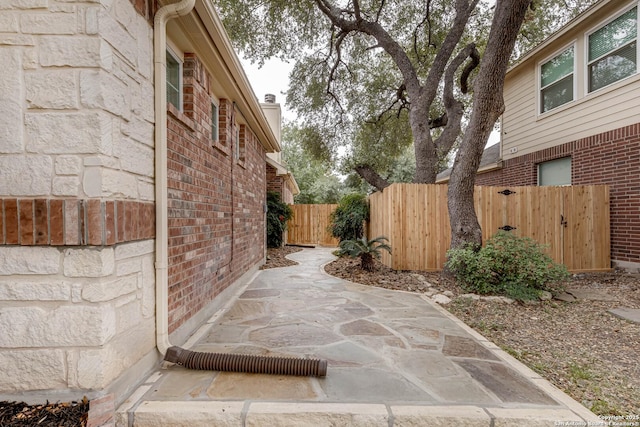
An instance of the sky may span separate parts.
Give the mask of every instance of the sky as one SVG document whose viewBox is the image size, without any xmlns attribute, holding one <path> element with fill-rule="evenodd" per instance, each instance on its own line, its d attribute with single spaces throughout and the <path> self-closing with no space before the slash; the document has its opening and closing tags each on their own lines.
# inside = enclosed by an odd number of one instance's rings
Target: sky
<svg viewBox="0 0 640 427">
<path fill-rule="evenodd" d="M 268 60 L 260 69 L 257 64 L 251 64 L 250 61 L 240 57 L 242 64 L 256 96 L 260 102 L 264 102 L 265 94 L 272 94 L 276 95 L 276 102 L 280 103 L 284 119 L 291 121 L 295 119 L 295 114 L 290 110 L 288 110 L 285 104 L 285 95 L 282 93 L 288 91 L 289 79 L 289 74 L 293 67 L 293 63 L 288 63 L 275 59 Z"/>
</svg>

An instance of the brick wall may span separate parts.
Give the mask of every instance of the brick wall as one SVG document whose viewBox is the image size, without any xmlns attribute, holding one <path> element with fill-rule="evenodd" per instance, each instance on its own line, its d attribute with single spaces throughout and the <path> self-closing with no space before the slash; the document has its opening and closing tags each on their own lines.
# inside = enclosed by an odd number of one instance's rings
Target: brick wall
<svg viewBox="0 0 640 427">
<path fill-rule="evenodd" d="M 266 174 L 267 178 L 267 191 L 271 192 L 275 192 L 283 195 L 285 187 L 284 178 L 277 175 L 277 169 L 272 166 L 267 164 Z"/>
<path fill-rule="evenodd" d="M 30 246 L 34 245 L 69 246 L 83 245 L 104 246 L 137 240 L 150 239 L 155 236 L 155 203 L 120 200 L 106 200 L 90 199 L 86 200 L 70 199 L 55 199 L 7 198 L 0 200 L 0 245 L 17 245 Z"/>
<path fill-rule="evenodd" d="M 219 142 L 210 141 L 211 99 L 209 93 L 211 77 L 194 54 L 185 54 L 184 73 L 184 114 L 169 105 L 168 128 L 169 288 L 169 331 L 173 332 L 206 305 L 250 268 L 264 258 L 264 217 L 263 208 L 266 193 L 265 170 L 266 158 L 264 150 L 248 127 L 238 122 L 240 116 L 230 100 L 220 99 L 219 112 Z M 241 158 L 235 158 L 236 128 L 240 131 Z"/>
<path fill-rule="evenodd" d="M 154 111 L 152 6 L 143 0 L 65 5 L 55 2 L 15 2 L 3 5 L 0 30 L 1 97 L 12 102 L 0 102 L 0 308 L 0 366 L 4 367 L 0 385 L 0 395 L 32 400 L 96 397 L 107 387 L 122 390 L 135 385 L 139 379 L 124 373 L 130 369 L 143 376 L 156 366 L 155 332 L 154 207 Z"/>
<path fill-rule="evenodd" d="M 554 147 L 504 161 L 502 169 L 481 174 L 476 177 L 476 185 L 537 185 L 537 165 L 542 162 L 564 157 L 572 156 L 572 184 L 605 184 L 610 186 L 611 248 L 611 260 L 640 263 L 640 123 L 574 141 Z"/>
</svg>

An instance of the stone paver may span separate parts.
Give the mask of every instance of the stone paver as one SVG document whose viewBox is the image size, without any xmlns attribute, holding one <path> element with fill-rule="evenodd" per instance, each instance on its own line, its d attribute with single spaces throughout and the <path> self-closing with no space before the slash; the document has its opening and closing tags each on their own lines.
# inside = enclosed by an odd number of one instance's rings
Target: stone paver
<svg viewBox="0 0 640 427">
<path fill-rule="evenodd" d="M 597 417 L 425 297 L 417 294 L 358 285 L 328 276 L 321 267 L 333 258 L 330 249 L 307 249 L 289 256 L 301 265 L 261 271 L 221 316 L 211 320 L 210 330 L 190 349 L 199 351 L 326 359 L 328 363 L 327 377 L 321 378 L 218 372 L 192 371 L 166 364 L 151 387 L 145 390 L 137 403 L 129 403 L 117 419 L 131 419 L 134 426 L 169 425 L 305 426 L 340 425 L 395 426 L 454 425 L 465 426 L 554 425 L 554 421 L 597 422 Z M 213 417 L 207 422 L 206 413 L 210 408 Z M 166 423 L 178 419 L 180 424 Z"/>
<path fill-rule="evenodd" d="M 628 321 L 640 324 L 640 309 L 638 309 L 621 307 L 619 308 L 609 310 L 609 312 L 615 316 Z"/>
</svg>

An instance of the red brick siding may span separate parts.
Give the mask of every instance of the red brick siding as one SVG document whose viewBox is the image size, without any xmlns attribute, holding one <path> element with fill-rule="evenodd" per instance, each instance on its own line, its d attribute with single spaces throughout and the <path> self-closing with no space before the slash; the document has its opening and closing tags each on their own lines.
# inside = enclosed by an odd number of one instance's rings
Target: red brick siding
<svg viewBox="0 0 640 427">
<path fill-rule="evenodd" d="M 276 192 L 282 195 L 284 194 L 285 185 L 283 177 L 277 175 L 277 169 L 270 165 L 267 165 L 267 191 L 272 192 Z"/>
<path fill-rule="evenodd" d="M 83 200 L 79 199 L 55 199 L 7 198 L 0 201 L 0 245 L 65 245 L 74 246 L 79 245 L 108 246 L 131 241 L 155 238 L 155 204 L 132 201 L 107 201 L 96 199 Z"/>
<path fill-rule="evenodd" d="M 502 169 L 477 175 L 476 185 L 537 185 L 537 164 L 546 161 L 571 156 L 572 170 L 572 183 L 577 185 L 598 184 L 610 185 L 611 251 L 611 259 L 617 261 L 640 262 L 640 123 L 564 144 L 504 161 Z"/>
<path fill-rule="evenodd" d="M 221 98 L 219 108 L 219 144 L 213 144 L 210 137 L 210 102 L 209 90 L 211 78 L 194 55 L 186 54 L 184 68 L 185 106 L 183 115 L 169 105 L 168 136 L 169 312 L 169 331 L 173 332 L 199 311 L 250 268 L 264 258 L 264 207 L 266 190 L 265 175 L 265 152 L 249 128 L 244 131 L 244 162 L 236 161 L 229 148 L 235 145 L 236 113 L 232 101 Z"/>
</svg>

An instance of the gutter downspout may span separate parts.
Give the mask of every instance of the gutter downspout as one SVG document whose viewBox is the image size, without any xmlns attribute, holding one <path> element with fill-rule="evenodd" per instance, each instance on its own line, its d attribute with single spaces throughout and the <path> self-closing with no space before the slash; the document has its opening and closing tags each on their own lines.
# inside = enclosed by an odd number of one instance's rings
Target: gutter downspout
<svg viewBox="0 0 640 427">
<path fill-rule="evenodd" d="M 166 76 L 166 50 L 167 46 L 166 25 L 169 20 L 188 14 L 195 6 L 196 0 L 182 0 L 176 3 L 164 6 L 157 11 L 154 18 L 154 28 L 153 32 L 154 44 L 154 77 L 155 95 L 154 99 L 155 117 L 155 178 L 156 216 L 156 259 L 155 263 L 156 303 L 156 345 L 159 351 L 164 355 L 171 346 L 168 331 L 168 229 L 167 140 Z"/>
<path fill-rule="evenodd" d="M 156 233 L 155 291 L 156 297 L 156 346 L 160 353 L 164 355 L 164 360 L 192 369 L 307 376 L 326 376 L 327 360 L 301 359 L 246 355 L 193 352 L 170 344 L 168 327 L 168 197 L 166 80 L 166 25 L 169 20 L 189 14 L 195 6 L 196 0 L 182 0 L 178 2 L 167 5 L 158 10 L 154 18 L 154 78 L 155 94 L 154 98 L 155 118 L 155 159 Z"/>
</svg>

